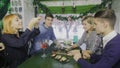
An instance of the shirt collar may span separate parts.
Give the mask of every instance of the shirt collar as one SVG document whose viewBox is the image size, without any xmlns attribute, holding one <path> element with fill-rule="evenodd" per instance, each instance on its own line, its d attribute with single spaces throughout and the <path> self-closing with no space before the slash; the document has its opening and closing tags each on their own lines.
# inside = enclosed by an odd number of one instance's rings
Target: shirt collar
<svg viewBox="0 0 120 68">
<path fill-rule="evenodd" d="M 43 22 L 43 26 L 46 30 L 47 29 L 50 27 L 47 28 L 45 25 L 45 22 Z"/>
<path fill-rule="evenodd" d="M 43 22 L 43 27 L 47 29 L 51 28 L 52 27 L 47 27 L 45 26 L 45 22 Z"/>
<path fill-rule="evenodd" d="M 108 42 L 114 38 L 117 34 L 117 32 L 115 31 L 113 31 L 111 32 L 105 36 L 103 38 L 103 49 L 105 47 Z"/>
</svg>

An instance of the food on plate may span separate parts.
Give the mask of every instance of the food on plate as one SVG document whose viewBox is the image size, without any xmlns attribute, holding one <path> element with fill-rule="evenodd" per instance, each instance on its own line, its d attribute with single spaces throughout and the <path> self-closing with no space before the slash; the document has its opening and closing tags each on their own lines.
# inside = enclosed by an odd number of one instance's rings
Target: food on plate
<svg viewBox="0 0 120 68">
<path fill-rule="evenodd" d="M 58 55 L 54 58 L 56 59 L 60 59 L 61 57 L 61 55 Z"/>
<path fill-rule="evenodd" d="M 52 51 L 51 57 L 53 57 L 53 59 L 57 60 L 62 63 L 65 63 L 70 61 L 69 57 L 67 55 L 67 51 L 66 53 L 65 49 L 61 50 L 55 51 Z"/>
<path fill-rule="evenodd" d="M 63 62 L 67 60 L 67 58 L 66 57 L 62 57 L 60 60 L 60 62 Z"/>
<path fill-rule="evenodd" d="M 52 54 L 51 57 L 55 57 L 56 55 L 57 54 Z"/>
<path fill-rule="evenodd" d="M 65 61 L 67 62 L 71 61 L 69 60 L 69 59 Z"/>
<path fill-rule="evenodd" d="M 61 58 L 61 54 L 60 57 L 59 55 L 57 59 L 60 59 Z"/>
</svg>

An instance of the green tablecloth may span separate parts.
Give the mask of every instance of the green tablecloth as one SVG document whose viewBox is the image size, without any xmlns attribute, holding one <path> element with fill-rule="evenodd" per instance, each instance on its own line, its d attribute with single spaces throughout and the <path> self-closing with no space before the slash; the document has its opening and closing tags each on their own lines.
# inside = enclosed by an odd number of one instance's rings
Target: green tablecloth
<svg viewBox="0 0 120 68">
<path fill-rule="evenodd" d="M 19 64 L 18 68 L 80 68 L 79 64 L 77 64 L 77 63 L 72 57 L 68 63 L 62 63 L 56 60 L 51 57 L 51 53 L 54 48 L 54 45 L 50 45 L 52 46 L 48 47 L 46 51 L 47 57 L 43 58 L 42 59 L 41 55 L 43 51 L 39 51 L 41 52 L 33 56 L 24 62 L 20 65 Z"/>
<path fill-rule="evenodd" d="M 48 54 L 46 58 L 42 58 L 40 54 L 38 54 L 34 56 L 25 61 L 24 63 L 17 67 L 20 68 L 80 68 L 80 66 L 72 59 L 71 58 L 70 62 L 66 63 L 62 63 L 54 59 L 49 55 Z"/>
</svg>

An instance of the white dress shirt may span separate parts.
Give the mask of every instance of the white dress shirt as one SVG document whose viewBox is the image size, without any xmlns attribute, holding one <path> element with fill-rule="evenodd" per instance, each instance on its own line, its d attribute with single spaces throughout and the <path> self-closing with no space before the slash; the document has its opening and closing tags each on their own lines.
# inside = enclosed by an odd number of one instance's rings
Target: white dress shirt
<svg viewBox="0 0 120 68">
<path fill-rule="evenodd" d="M 108 42 L 114 38 L 117 34 L 117 32 L 115 31 L 113 31 L 111 32 L 105 36 L 103 38 L 103 49 L 105 47 Z"/>
</svg>

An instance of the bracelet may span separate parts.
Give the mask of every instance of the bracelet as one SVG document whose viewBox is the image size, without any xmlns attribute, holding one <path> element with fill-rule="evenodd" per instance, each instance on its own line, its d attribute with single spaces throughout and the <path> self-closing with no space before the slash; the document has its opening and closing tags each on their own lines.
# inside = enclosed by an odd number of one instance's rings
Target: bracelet
<svg viewBox="0 0 120 68">
<path fill-rule="evenodd" d="M 83 56 L 82 49 L 80 47 L 81 58 L 83 58 Z"/>
</svg>

